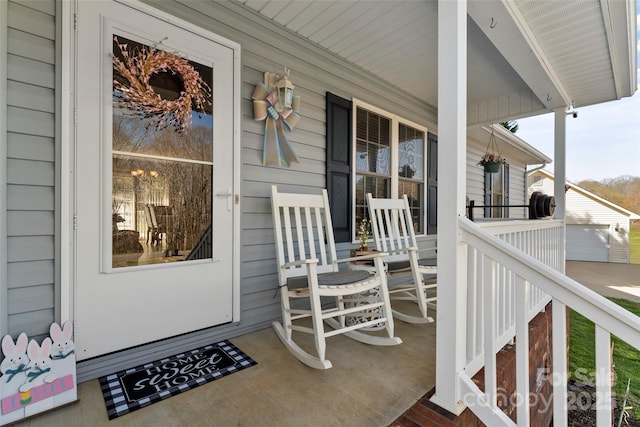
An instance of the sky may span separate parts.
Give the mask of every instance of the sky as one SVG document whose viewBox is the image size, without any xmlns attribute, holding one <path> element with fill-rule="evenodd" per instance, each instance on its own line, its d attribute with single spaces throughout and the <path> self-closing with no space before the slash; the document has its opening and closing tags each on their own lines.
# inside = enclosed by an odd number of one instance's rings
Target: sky
<svg viewBox="0 0 640 427">
<path fill-rule="evenodd" d="M 568 115 L 566 119 L 566 174 L 567 180 L 574 183 L 588 179 L 599 181 L 605 179 L 628 175 L 640 177 L 640 64 L 638 70 L 638 90 L 633 96 L 610 102 L 587 107 L 577 108 L 578 118 Z M 517 120 L 518 128 L 516 135 L 548 156 L 554 159 L 554 114 L 550 113 L 529 118 Z M 640 30 L 640 2 L 638 2 L 637 24 Z M 552 173 L 555 164 L 551 163 L 544 168 Z M 637 48 L 640 59 L 640 32 L 639 30 Z"/>
</svg>

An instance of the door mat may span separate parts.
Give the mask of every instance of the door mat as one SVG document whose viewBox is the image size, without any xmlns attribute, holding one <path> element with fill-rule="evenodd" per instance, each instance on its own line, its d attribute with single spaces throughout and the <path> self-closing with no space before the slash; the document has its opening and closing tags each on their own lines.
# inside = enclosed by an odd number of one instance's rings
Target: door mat
<svg viewBox="0 0 640 427">
<path fill-rule="evenodd" d="M 217 343 L 206 346 L 150 363 L 105 376 L 100 378 L 100 383 L 110 420 L 207 383 L 252 366 L 257 363 L 228 341 L 222 341 Z"/>
</svg>

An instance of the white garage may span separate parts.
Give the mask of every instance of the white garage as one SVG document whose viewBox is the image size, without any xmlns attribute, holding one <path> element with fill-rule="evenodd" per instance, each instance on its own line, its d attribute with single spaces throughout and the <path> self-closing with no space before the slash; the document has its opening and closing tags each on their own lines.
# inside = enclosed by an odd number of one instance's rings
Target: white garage
<svg viewBox="0 0 640 427">
<path fill-rule="evenodd" d="M 566 259 L 571 260 L 592 261 L 609 262 L 610 243 L 611 235 L 609 225 L 575 224 L 567 224 L 566 229 Z"/>
<path fill-rule="evenodd" d="M 600 197 L 582 188 L 567 181 L 565 184 L 566 260 L 624 263 L 630 263 L 630 242 L 629 235 L 632 220 L 640 220 L 639 215 Z M 544 170 L 538 170 L 530 173 L 528 178 L 529 196 L 535 191 L 549 195 L 553 195 L 554 189 L 553 175 Z"/>
</svg>

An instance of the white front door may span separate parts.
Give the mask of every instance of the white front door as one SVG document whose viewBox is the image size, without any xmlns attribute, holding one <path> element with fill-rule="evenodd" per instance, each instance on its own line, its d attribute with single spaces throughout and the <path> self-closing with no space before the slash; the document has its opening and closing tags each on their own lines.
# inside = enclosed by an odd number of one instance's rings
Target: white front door
<svg viewBox="0 0 640 427">
<path fill-rule="evenodd" d="M 74 260 L 76 355 L 81 360 L 165 338 L 233 321 L 237 258 L 234 237 L 237 233 L 236 196 L 237 181 L 234 172 L 238 161 L 234 147 L 234 116 L 235 106 L 234 61 L 235 45 L 146 7 L 129 5 L 112 1 L 79 1 L 77 11 L 75 114 L 76 126 L 74 149 Z"/>
</svg>

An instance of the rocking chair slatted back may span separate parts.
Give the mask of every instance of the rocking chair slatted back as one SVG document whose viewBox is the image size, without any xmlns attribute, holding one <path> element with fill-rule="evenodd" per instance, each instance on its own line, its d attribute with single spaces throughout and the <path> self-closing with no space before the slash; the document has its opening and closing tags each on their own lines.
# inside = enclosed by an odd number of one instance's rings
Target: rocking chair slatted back
<svg viewBox="0 0 640 427">
<path fill-rule="evenodd" d="M 325 206 L 328 206 L 328 197 L 325 189 L 321 195 L 311 195 L 280 193 L 272 188 L 272 197 L 280 211 L 278 216 L 274 211 L 273 219 L 276 236 L 278 265 L 283 265 L 303 260 L 318 260 L 316 268 L 318 274 L 337 271 L 335 247 L 333 238 L 331 217 L 325 211 Z M 307 276 L 307 264 L 297 264 L 280 270 L 280 285 L 284 285 L 289 277 Z"/>
<path fill-rule="evenodd" d="M 436 296 L 427 296 L 427 291 L 436 289 L 437 283 L 426 283 L 425 279 L 431 282 L 436 271 L 433 260 L 418 258 L 418 247 L 414 229 L 410 206 L 406 194 L 400 199 L 392 199 L 374 198 L 369 192 L 366 196 L 376 248 L 390 254 L 383 259 L 387 264 L 389 276 L 394 277 L 411 276 L 414 283 L 406 283 L 392 287 L 390 291 L 392 300 L 405 300 L 413 301 L 418 305 L 419 311 L 415 314 L 393 310 L 393 314 L 397 318 L 410 323 L 428 323 L 434 320 L 428 313 L 428 304 L 435 304 Z"/>
<path fill-rule="evenodd" d="M 384 259 L 388 262 L 407 260 L 407 249 L 411 247 L 417 247 L 415 235 L 407 197 L 405 194 L 402 199 L 374 199 L 370 193 L 367 196 L 367 202 L 369 206 L 374 206 L 371 222 L 376 247 L 383 252 L 390 252 L 389 256 Z"/>
</svg>

